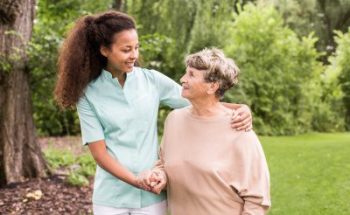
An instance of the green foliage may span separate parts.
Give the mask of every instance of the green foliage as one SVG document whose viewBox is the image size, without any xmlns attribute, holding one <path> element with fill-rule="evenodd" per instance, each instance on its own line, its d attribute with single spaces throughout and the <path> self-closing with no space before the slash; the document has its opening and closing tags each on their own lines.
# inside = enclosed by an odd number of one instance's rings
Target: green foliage
<svg viewBox="0 0 350 215">
<path fill-rule="evenodd" d="M 75 160 L 73 154 L 67 150 L 59 150 L 52 148 L 48 148 L 48 149 L 44 151 L 44 155 L 51 169 L 56 169 L 60 167 L 67 167 L 72 164 L 73 164 Z"/>
<path fill-rule="evenodd" d="M 233 9 L 231 0 L 225 0 L 221 1 L 213 0 L 175 0 L 166 0 L 162 1 L 154 0 L 148 1 L 135 1 L 129 11 L 136 19 L 139 25 L 139 31 L 141 35 L 158 33 L 170 39 L 172 43 L 164 47 L 157 59 L 161 59 L 163 63 L 157 69 L 177 81 L 182 75 L 184 71 L 184 58 L 188 53 L 196 51 L 205 47 L 209 47 L 214 46 L 219 47 L 223 47 L 228 36 L 226 28 L 232 18 Z M 237 1 L 243 4 L 247 1 Z"/>
<path fill-rule="evenodd" d="M 95 171 L 95 168 L 96 164 L 94 160 L 90 154 L 86 153 L 79 156 L 76 161 L 82 167 L 77 171 L 82 175 L 88 177 L 94 175 Z"/>
<path fill-rule="evenodd" d="M 71 171 L 67 179 L 67 182 L 72 185 L 77 186 L 86 186 L 90 183 L 88 179 L 89 177 L 94 175 L 95 173 L 96 164 L 91 155 L 86 153 L 78 157 L 75 161 L 78 167 L 75 171 Z"/>
<path fill-rule="evenodd" d="M 12 70 L 12 66 L 8 59 L 7 58 L 3 53 L 0 53 L 0 71 L 4 73 L 8 73 Z"/>
<path fill-rule="evenodd" d="M 335 17 L 334 14 L 345 14 L 348 4 L 343 0 L 332 3 L 315 0 L 302 1 L 298 0 L 288 1 L 260 0 L 258 6 L 253 6 L 249 0 L 206 0 L 196 0 L 184 1 L 166 0 L 162 1 L 156 0 L 143 1 L 139 0 L 126 0 L 123 8 L 136 19 L 140 36 L 141 50 L 141 66 L 158 70 L 177 81 L 184 74 L 184 56 L 205 47 L 216 47 L 224 49 L 227 54 L 235 60 L 241 69 L 240 84 L 225 96 L 228 101 L 245 103 L 251 106 L 254 114 L 254 124 L 259 133 L 272 135 L 295 134 L 312 130 L 323 131 L 342 131 L 346 123 L 343 119 L 346 105 L 347 85 L 348 76 L 346 64 L 338 68 L 339 60 L 328 60 L 334 62 L 325 72 L 321 72 L 325 69 L 317 59 L 326 58 L 322 53 L 316 51 L 317 37 L 321 37 L 321 42 L 325 40 L 322 34 L 326 34 L 325 23 L 324 17 L 332 21 L 329 26 L 337 26 L 344 17 Z M 39 0 L 33 36 L 30 46 L 30 66 L 32 77 L 31 83 L 35 124 L 40 135 L 72 135 L 79 134 L 79 124 L 76 112 L 71 110 L 63 112 L 55 105 L 52 93 L 55 81 L 58 50 L 66 32 L 71 27 L 74 20 L 82 15 L 105 11 L 112 6 L 113 0 L 94 1 L 84 0 L 71 0 L 65 1 Z M 162 123 L 169 110 L 162 107 L 159 116 L 159 132 L 162 133 Z M 345 68 L 329 81 L 327 77 L 339 68 Z M 9 67 L 0 58 L 0 69 Z M 277 11 L 264 3 L 274 4 Z M 316 37 L 310 31 L 315 31 Z"/>
<path fill-rule="evenodd" d="M 4 74 L 8 74 L 12 71 L 14 67 L 13 65 L 17 64 L 18 66 L 18 62 L 23 61 L 22 57 L 24 56 L 26 49 L 22 49 L 18 47 L 10 47 L 10 48 L 6 53 L 0 52 L 0 72 Z M 14 30 L 5 30 L 4 33 L 8 39 L 17 40 L 23 42 L 23 36 L 18 32 Z"/>
<path fill-rule="evenodd" d="M 84 186 L 88 185 L 90 176 L 94 175 L 96 166 L 95 162 L 90 154 L 86 153 L 79 155 L 78 157 L 74 156 L 72 152 L 64 149 L 56 149 L 50 147 L 44 151 L 44 155 L 52 171 L 59 169 L 65 169 L 68 173 L 67 182 L 72 185 L 77 186 Z"/>
<path fill-rule="evenodd" d="M 53 95 L 57 68 L 56 67 L 59 47 L 63 40 L 65 34 L 70 28 L 75 20 L 79 17 L 83 15 L 104 11 L 112 6 L 112 0 L 95 1 L 83 0 L 40 0 L 38 3 L 38 9 L 36 13 L 36 18 L 34 26 L 34 30 L 29 50 L 30 66 L 32 76 L 31 83 L 33 105 L 34 119 L 39 135 L 45 136 L 60 135 L 74 135 L 78 134 L 80 130 L 78 118 L 75 110 L 61 111 L 54 102 Z"/>
<path fill-rule="evenodd" d="M 319 40 L 317 46 L 318 50 L 327 53 L 327 56 L 323 56 L 322 59 L 325 63 L 329 55 L 335 51 L 336 45 L 334 39 L 333 31 L 337 30 L 345 32 L 350 24 L 350 1 L 346 0 L 327 1 L 323 0 L 294 0 L 290 1 L 284 0 L 259 0 L 260 3 L 269 3 L 275 6 L 283 17 L 286 24 L 295 31 L 298 35 L 305 36 L 314 31 Z"/>
<path fill-rule="evenodd" d="M 311 35 L 304 37 L 300 40 L 294 32 L 283 26 L 283 19 L 274 8 L 257 6 L 249 4 L 235 16 L 235 20 L 231 28 L 230 44 L 227 44 L 225 48 L 227 54 L 235 60 L 241 70 L 239 85 L 234 90 L 227 94 L 226 98 L 230 101 L 240 102 L 248 104 L 251 108 L 254 114 L 254 124 L 258 133 L 268 135 L 289 135 L 307 132 L 311 129 L 312 113 L 317 105 L 317 99 L 320 96 L 318 91 L 319 85 L 318 77 L 322 68 L 321 64 L 317 60 L 319 54 L 314 47 L 314 45 L 317 39 Z"/>
<path fill-rule="evenodd" d="M 142 35 L 140 38 L 140 44 L 141 44 L 140 48 L 141 58 L 140 56 L 141 61 L 141 65 L 142 67 L 151 68 L 158 70 L 160 70 L 163 66 L 164 68 L 164 59 L 162 53 L 164 49 L 165 49 L 169 46 L 173 46 L 174 45 L 174 41 L 170 38 L 163 35 L 157 34 L 159 33 L 153 33 L 155 34 L 150 34 Z"/>
<path fill-rule="evenodd" d="M 347 127 L 346 128 L 350 131 L 350 64 L 349 66 L 350 58 L 350 27 L 349 31 L 345 34 L 339 31 L 335 31 L 336 36 L 335 39 L 338 47 L 334 55 L 329 58 L 330 64 L 327 69 L 324 77 L 324 81 L 329 85 L 333 86 L 332 90 L 328 92 L 331 94 L 327 97 L 332 101 L 336 109 L 333 112 L 344 113 L 345 111 L 345 122 L 343 121 Z"/>
<path fill-rule="evenodd" d="M 67 180 L 68 183 L 74 186 L 87 186 L 89 184 L 89 180 L 83 175 L 80 174 L 76 172 L 71 173 L 68 177 Z"/>
<path fill-rule="evenodd" d="M 159 110 L 158 115 L 158 119 L 157 123 L 158 129 L 158 136 L 161 137 L 162 137 L 164 130 L 164 122 L 167 116 L 170 112 L 171 110 L 169 107 L 165 106 L 162 105 Z M 160 141 L 159 142 L 160 144 Z"/>
</svg>

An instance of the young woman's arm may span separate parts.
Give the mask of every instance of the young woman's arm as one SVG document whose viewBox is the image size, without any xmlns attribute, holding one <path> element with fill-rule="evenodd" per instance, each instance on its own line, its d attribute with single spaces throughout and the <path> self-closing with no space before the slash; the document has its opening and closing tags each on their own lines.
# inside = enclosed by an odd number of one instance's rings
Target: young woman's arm
<svg viewBox="0 0 350 215">
<path fill-rule="evenodd" d="M 190 105 L 189 101 L 181 96 L 181 86 L 177 83 L 168 77 L 161 73 L 157 71 L 152 71 L 154 75 L 157 87 L 159 94 L 160 103 L 164 104 L 170 107 L 175 109 L 184 107 Z M 241 104 L 227 103 L 222 104 L 227 107 L 235 110 L 235 114 L 232 118 L 232 128 L 239 130 L 244 130 L 249 131 L 252 127 L 252 114 L 250 109 L 247 105 Z"/>
<path fill-rule="evenodd" d="M 233 115 L 231 124 L 232 128 L 239 130 L 243 130 L 247 131 L 251 130 L 253 126 L 252 123 L 252 113 L 250 109 L 247 105 L 243 104 L 227 103 L 223 103 L 225 102 L 221 103 L 227 108 L 235 110 Z"/>
<path fill-rule="evenodd" d="M 89 149 L 93 157 L 96 162 L 100 167 L 119 179 L 129 184 L 141 189 L 150 190 L 150 187 L 146 185 L 141 183 L 140 179 L 127 169 L 111 156 L 109 154 L 107 151 L 105 141 L 103 140 L 98 140 L 100 141 L 93 142 L 88 144 Z"/>
</svg>

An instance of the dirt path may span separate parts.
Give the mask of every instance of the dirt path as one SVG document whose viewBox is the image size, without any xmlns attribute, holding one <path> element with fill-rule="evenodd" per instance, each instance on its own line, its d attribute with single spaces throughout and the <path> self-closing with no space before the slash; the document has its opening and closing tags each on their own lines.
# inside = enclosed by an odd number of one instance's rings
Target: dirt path
<svg viewBox="0 0 350 215">
<path fill-rule="evenodd" d="M 76 187 L 68 185 L 64 182 L 62 177 L 57 176 L 53 176 L 45 179 L 32 179 L 22 183 L 14 184 L 0 188 L 0 214 L 3 215 L 13 214 L 18 215 L 55 215 L 70 214 L 79 215 L 92 214 L 91 198 L 92 194 L 92 180 L 89 186 L 83 187 Z M 66 149 L 74 152 L 74 154 L 78 155 L 86 150 L 81 144 L 79 137 L 66 137 L 62 138 L 42 138 L 38 140 L 43 150 L 49 147 Z"/>
</svg>

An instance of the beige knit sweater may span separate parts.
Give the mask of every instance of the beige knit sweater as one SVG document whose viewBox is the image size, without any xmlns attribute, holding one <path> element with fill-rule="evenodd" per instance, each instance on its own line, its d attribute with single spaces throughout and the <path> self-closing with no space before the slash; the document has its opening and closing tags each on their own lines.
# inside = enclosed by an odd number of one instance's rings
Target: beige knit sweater
<svg viewBox="0 0 350 215">
<path fill-rule="evenodd" d="M 230 125 L 231 118 L 230 114 L 206 118 L 202 118 L 191 114 L 189 107 L 172 111 L 166 119 L 164 134 L 161 149 L 161 163 L 168 177 L 167 189 L 169 208 L 172 215 L 255 215 L 266 214 L 270 204 L 270 190 L 268 166 L 262 148 L 256 135 L 253 131 L 247 132 L 239 132 L 232 129 Z"/>
</svg>

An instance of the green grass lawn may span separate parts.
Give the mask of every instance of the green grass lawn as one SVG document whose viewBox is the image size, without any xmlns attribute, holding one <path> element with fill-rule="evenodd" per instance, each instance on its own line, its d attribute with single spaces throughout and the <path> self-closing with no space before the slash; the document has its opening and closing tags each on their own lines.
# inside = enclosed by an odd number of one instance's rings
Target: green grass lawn
<svg viewBox="0 0 350 215">
<path fill-rule="evenodd" d="M 350 133 L 326 134 L 319 134 L 317 133 L 292 137 L 260 137 L 268 161 L 271 178 L 272 207 L 270 211 L 270 215 L 316 215 L 320 214 L 331 215 L 350 215 Z"/>
<path fill-rule="evenodd" d="M 350 133 L 326 134 L 321 134 L 317 133 L 290 137 L 260 137 L 268 161 L 271 178 L 271 184 L 272 208 L 269 215 L 350 215 Z M 69 150 L 58 151 L 49 147 L 45 152 L 46 157 L 53 168 L 59 166 L 67 166 L 77 163 L 82 167 L 71 175 L 69 182 L 76 185 L 81 185 L 86 181 L 82 176 L 86 176 L 93 174 L 95 164 L 90 155 L 85 153 L 76 158 Z M 81 148 L 79 140 L 76 145 Z"/>
</svg>

